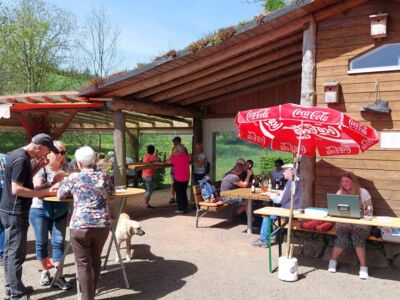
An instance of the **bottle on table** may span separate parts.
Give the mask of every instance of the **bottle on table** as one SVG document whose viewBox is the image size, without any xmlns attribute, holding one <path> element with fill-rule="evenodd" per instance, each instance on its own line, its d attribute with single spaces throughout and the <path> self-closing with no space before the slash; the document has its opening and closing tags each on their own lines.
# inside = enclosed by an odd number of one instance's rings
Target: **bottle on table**
<svg viewBox="0 0 400 300">
<path fill-rule="evenodd" d="M 271 191 L 272 189 L 272 180 L 270 179 L 268 179 L 268 191 Z"/>
<path fill-rule="evenodd" d="M 251 185 L 251 193 L 255 193 L 256 188 L 255 185 L 255 181 L 253 178 Z"/>
</svg>

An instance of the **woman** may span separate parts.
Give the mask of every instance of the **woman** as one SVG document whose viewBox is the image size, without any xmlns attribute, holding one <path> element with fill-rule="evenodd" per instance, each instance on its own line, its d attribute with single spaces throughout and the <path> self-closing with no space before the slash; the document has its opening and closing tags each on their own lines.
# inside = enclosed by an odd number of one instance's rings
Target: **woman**
<svg viewBox="0 0 400 300">
<path fill-rule="evenodd" d="M 146 185 L 146 192 L 144 196 L 144 201 L 142 204 L 142 208 L 155 208 L 155 207 L 149 204 L 150 199 L 154 189 L 154 179 L 156 170 L 154 169 L 143 169 L 142 174 L 142 178 Z M 152 145 L 148 145 L 147 148 L 147 152 L 143 157 L 143 162 L 146 163 L 152 163 L 158 161 L 158 157 L 154 154 L 155 152 L 155 147 Z"/>
<path fill-rule="evenodd" d="M 71 174 L 63 183 L 58 190 L 58 196 L 61 200 L 73 196 L 74 202 L 74 208 L 70 224 L 70 237 L 77 267 L 80 288 L 82 293 L 82 300 L 94 299 L 97 284 L 99 279 L 101 263 L 101 253 L 109 233 L 110 217 L 106 201 L 113 191 L 114 187 L 108 175 L 100 171 L 94 171 L 96 154 L 93 149 L 87 146 L 79 148 L 75 153 L 75 156 L 80 172 Z"/>
<path fill-rule="evenodd" d="M 331 259 L 329 262 L 329 266 L 328 271 L 333 273 L 336 272 L 337 264 L 337 259 L 346 247 L 352 244 L 354 247 L 360 263 L 360 268 L 359 275 L 361 279 L 368 279 L 368 268 L 366 262 L 365 240 L 368 238 L 371 228 L 370 226 L 362 225 L 356 225 L 341 223 L 336 223 L 336 232 L 337 236 L 333 250 Z M 344 173 L 341 177 L 340 188 L 337 194 L 346 195 L 360 195 L 360 207 L 363 211 L 364 215 L 368 214 L 368 210 L 372 211 L 372 204 L 371 197 L 367 190 L 359 186 L 357 179 L 353 173 Z"/>
<path fill-rule="evenodd" d="M 250 180 L 250 178 L 253 174 L 251 169 L 247 169 L 246 176 L 243 182 L 240 177 L 242 172 L 246 170 L 246 165 L 244 165 L 240 162 L 237 162 L 233 168 L 228 172 L 224 176 L 221 183 L 221 192 L 235 189 L 248 187 Z M 243 203 L 241 199 L 235 199 L 223 197 L 222 201 L 226 203 L 231 203 L 238 202 L 242 204 L 236 212 L 236 216 L 246 212 L 247 202 Z"/>
<path fill-rule="evenodd" d="M 176 194 L 176 201 L 179 208 L 174 212 L 177 214 L 184 214 L 188 207 L 187 189 L 190 178 L 190 157 L 187 153 L 186 148 L 181 144 L 177 144 L 169 161 L 172 165 L 173 169 L 174 183 L 173 183 Z"/>
<path fill-rule="evenodd" d="M 197 143 L 195 146 L 195 153 L 193 156 L 193 166 L 194 180 L 197 185 L 199 181 L 203 179 L 203 178 L 206 174 L 206 170 L 207 158 L 203 151 L 203 147 L 201 143 Z"/>
<path fill-rule="evenodd" d="M 68 207 L 68 203 L 59 203 L 45 202 L 41 199 L 34 197 L 32 203 L 29 218 L 33 228 L 35 236 L 36 257 L 40 261 L 41 269 L 41 277 L 39 284 L 43 286 L 50 285 L 51 282 L 49 270 L 52 266 L 49 261 L 48 250 L 48 235 L 51 234 L 52 256 L 56 269 L 64 253 L 64 245 L 67 223 Z M 46 166 L 39 170 L 33 179 L 34 188 L 38 190 L 50 187 L 64 179 L 64 173 L 67 169 L 65 164 L 66 154 L 65 147 L 61 141 L 54 141 L 54 144 L 59 151 L 58 155 L 51 151 L 48 156 L 49 162 Z M 71 285 L 61 276 L 55 281 L 55 285 L 64 290 L 70 289 Z"/>
</svg>

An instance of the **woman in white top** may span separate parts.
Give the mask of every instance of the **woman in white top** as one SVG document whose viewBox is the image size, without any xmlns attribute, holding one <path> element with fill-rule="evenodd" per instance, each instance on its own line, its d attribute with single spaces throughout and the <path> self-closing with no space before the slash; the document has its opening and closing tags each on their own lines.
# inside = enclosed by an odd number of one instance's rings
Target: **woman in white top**
<svg viewBox="0 0 400 300">
<path fill-rule="evenodd" d="M 339 256 L 347 246 L 352 245 L 354 247 L 360 262 L 360 268 L 359 275 L 361 279 L 368 279 L 368 270 L 366 262 L 366 257 L 365 242 L 369 235 L 371 228 L 370 226 L 362 225 L 357 225 L 342 223 L 336 223 L 336 232 L 337 236 L 333 250 L 331 259 L 329 262 L 329 266 L 328 271 L 333 273 L 336 272 L 337 260 Z M 370 207 L 369 211 L 372 212 L 372 204 L 371 197 L 367 190 L 359 186 L 357 179 L 353 173 L 345 173 L 341 176 L 340 189 L 336 194 L 359 195 L 360 197 L 360 208 L 366 216 L 368 213 L 368 207 Z"/>
</svg>

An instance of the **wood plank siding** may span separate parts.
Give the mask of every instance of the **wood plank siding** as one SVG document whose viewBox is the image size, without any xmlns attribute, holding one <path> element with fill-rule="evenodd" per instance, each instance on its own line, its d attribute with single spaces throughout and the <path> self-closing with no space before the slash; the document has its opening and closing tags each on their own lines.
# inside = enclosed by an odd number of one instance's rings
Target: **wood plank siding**
<svg viewBox="0 0 400 300">
<path fill-rule="evenodd" d="M 317 106 L 334 108 L 345 112 L 350 116 L 367 125 L 374 127 L 379 132 L 400 131 L 400 71 L 359 74 L 347 74 L 349 60 L 381 45 L 388 43 L 400 43 L 400 2 L 371 0 L 345 12 L 330 17 L 318 23 L 317 40 L 317 75 L 316 82 Z M 345 171 L 354 172 L 359 178 L 361 186 L 366 187 L 372 196 L 376 214 L 400 216 L 400 150 L 382 150 L 379 145 L 375 145 L 372 149 L 363 154 L 356 156 L 344 156 L 328 158 L 317 158 L 316 169 L 315 194 L 315 204 L 326 208 L 326 193 L 338 191 L 340 174 Z M 373 40 L 370 35 L 370 21 L 369 16 L 380 12 L 385 12 L 389 13 L 388 30 L 388 36 L 380 41 Z M 391 115 L 361 112 L 362 107 L 366 104 L 371 104 L 376 100 L 375 87 L 376 80 L 380 81 L 381 98 L 389 101 L 392 110 Z M 340 104 L 324 104 L 323 83 L 335 81 L 339 81 L 341 86 Z"/>
</svg>

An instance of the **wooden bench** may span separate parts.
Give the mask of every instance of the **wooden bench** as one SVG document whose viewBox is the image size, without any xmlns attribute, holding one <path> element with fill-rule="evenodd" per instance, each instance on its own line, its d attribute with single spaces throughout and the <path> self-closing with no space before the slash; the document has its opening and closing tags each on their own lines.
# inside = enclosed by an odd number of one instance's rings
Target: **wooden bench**
<svg viewBox="0 0 400 300">
<path fill-rule="evenodd" d="M 228 204 L 220 204 L 208 202 L 203 201 L 201 194 L 200 186 L 199 185 L 195 185 L 191 188 L 193 189 L 193 193 L 196 206 L 196 228 L 198 228 L 198 223 L 200 218 L 209 212 L 219 212 L 224 210 L 232 206 Z M 213 183 L 217 190 L 217 194 L 219 195 L 220 188 L 221 184 L 221 181 L 217 181 Z"/>
</svg>

